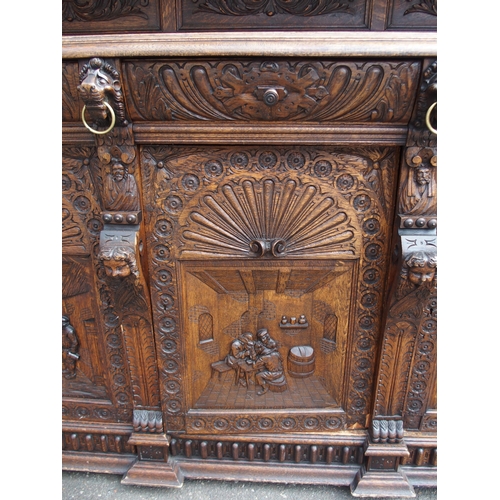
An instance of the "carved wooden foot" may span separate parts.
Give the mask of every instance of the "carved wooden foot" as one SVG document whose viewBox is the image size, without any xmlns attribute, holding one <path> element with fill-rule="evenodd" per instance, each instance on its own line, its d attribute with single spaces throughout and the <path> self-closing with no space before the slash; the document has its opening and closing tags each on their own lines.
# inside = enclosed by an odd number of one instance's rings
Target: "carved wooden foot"
<svg viewBox="0 0 500 500">
<path fill-rule="evenodd" d="M 363 465 L 351 485 L 351 495 L 358 497 L 382 497 L 412 498 L 416 497 L 415 492 L 403 471 L 391 471 L 373 470 L 367 471 L 366 467 Z"/>
<path fill-rule="evenodd" d="M 262 386 L 262 390 L 259 390 L 257 393 L 257 395 L 262 395 L 268 392 L 269 391 L 269 387 L 267 386 Z"/>
<path fill-rule="evenodd" d="M 182 487 L 184 481 L 184 477 L 177 462 L 170 456 L 166 462 L 148 461 L 137 460 L 127 472 L 122 479 L 122 484 L 128 484 L 157 487 L 173 487 L 178 488 Z"/>
</svg>

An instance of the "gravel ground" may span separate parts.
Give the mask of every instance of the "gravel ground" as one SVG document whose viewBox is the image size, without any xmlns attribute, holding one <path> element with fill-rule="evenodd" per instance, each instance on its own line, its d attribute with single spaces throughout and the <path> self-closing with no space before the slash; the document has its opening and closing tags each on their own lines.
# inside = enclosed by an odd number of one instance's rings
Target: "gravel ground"
<svg viewBox="0 0 500 500">
<path fill-rule="evenodd" d="M 319 485 L 304 485 L 244 482 L 238 481 L 233 482 L 204 480 L 192 480 L 186 479 L 182 488 L 167 488 L 147 487 L 121 484 L 121 476 L 115 475 L 62 471 L 62 500 L 154 500 L 169 499 L 178 500 L 182 499 L 197 500 L 227 500 L 231 499 L 246 500 L 351 500 L 358 498 L 351 495 L 349 487 L 339 487 Z M 417 500 L 437 500 L 437 490 L 433 488 L 415 488 Z M 391 500 L 402 500 L 398 497 L 391 497 Z M 388 496 L 378 500 L 389 500 Z"/>
</svg>

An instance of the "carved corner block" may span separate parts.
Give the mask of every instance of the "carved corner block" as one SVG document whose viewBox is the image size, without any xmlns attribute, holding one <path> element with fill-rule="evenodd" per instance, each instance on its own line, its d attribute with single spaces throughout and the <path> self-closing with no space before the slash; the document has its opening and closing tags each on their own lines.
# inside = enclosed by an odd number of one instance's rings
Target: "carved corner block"
<svg viewBox="0 0 500 500">
<path fill-rule="evenodd" d="M 370 434 L 364 444 L 364 453 L 365 461 L 362 465 L 351 485 L 351 492 L 353 496 L 366 496 L 403 497 L 411 498 L 416 496 L 414 489 L 405 474 L 400 468 L 405 459 L 411 455 L 403 439 L 403 423 L 401 419 L 388 418 L 373 420 Z"/>
<path fill-rule="evenodd" d="M 127 444 L 137 446 L 138 459 L 128 471 L 121 482 L 127 484 L 154 486 L 181 487 L 184 481 L 184 477 L 176 461 L 170 456 L 169 451 L 171 437 L 164 432 L 162 411 L 153 410 L 133 410 L 133 432 Z"/>
</svg>

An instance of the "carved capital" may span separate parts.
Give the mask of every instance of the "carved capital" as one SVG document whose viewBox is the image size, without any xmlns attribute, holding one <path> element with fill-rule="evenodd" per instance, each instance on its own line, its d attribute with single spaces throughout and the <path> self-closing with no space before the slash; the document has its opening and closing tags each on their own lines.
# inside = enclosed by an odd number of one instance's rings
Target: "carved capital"
<svg viewBox="0 0 500 500">
<path fill-rule="evenodd" d="M 161 411 L 143 410 L 133 410 L 133 426 L 134 432 L 153 433 L 163 433 L 163 424 L 162 413 Z"/>
</svg>

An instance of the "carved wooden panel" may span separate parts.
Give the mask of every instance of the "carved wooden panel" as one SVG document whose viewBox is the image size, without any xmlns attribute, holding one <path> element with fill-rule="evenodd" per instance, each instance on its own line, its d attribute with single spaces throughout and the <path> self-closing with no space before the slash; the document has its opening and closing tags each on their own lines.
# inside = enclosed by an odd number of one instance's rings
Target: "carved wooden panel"
<svg viewBox="0 0 500 500">
<path fill-rule="evenodd" d="M 103 226 L 100 219 L 101 197 L 98 187 L 98 160 L 95 147 L 64 147 L 63 152 L 62 187 L 62 240 L 63 256 L 62 279 L 63 315 L 67 317 L 75 331 L 79 345 L 74 378 L 63 377 L 63 415 L 68 418 L 98 420 L 103 418 L 115 420 L 128 419 L 131 414 L 126 408 L 131 399 L 129 374 L 125 362 L 125 354 L 119 332 L 105 325 L 112 318 L 107 318 L 99 301 L 105 298 L 105 292 L 96 274 L 99 233 Z M 66 332 L 63 327 L 63 346 Z M 114 405 L 123 406 L 118 410 Z"/>
<path fill-rule="evenodd" d="M 142 148 L 141 161 L 154 319 L 159 335 L 160 388 L 168 429 L 201 432 L 262 432 L 327 431 L 364 426 L 369 405 L 385 279 L 389 235 L 398 153 L 392 148 L 364 148 L 190 147 L 148 146 Z M 292 349 L 297 346 L 312 348 L 314 355 L 298 360 L 297 366 L 308 365 L 293 376 L 288 368 Z M 200 349 L 200 325 L 200 318 L 205 323 L 208 313 L 215 349 Z M 326 349 L 323 344 L 335 339 L 335 349 Z M 263 342 L 261 329 L 267 329 L 270 340 Z M 267 370 L 275 375 L 267 380 L 262 374 Z M 282 316 L 289 318 L 283 329 Z M 231 356 L 238 359 L 239 372 Z M 245 343 L 246 354 L 239 356 Z"/>
<path fill-rule="evenodd" d="M 437 28 L 437 0 L 389 0 L 389 13 L 387 29 L 394 30 L 430 30 L 435 31 Z"/>
<path fill-rule="evenodd" d="M 313 0 L 306 2 L 299 0 L 263 0 L 259 1 L 245 0 L 180 0 L 180 30 L 250 30 L 254 29 L 291 30 L 302 30 L 323 29 L 327 30 L 358 29 L 367 29 L 369 12 L 372 4 L 372 0 L 341 0 L 337 1 L 321 0 Z"/>
<path fill-rule="evenodd" d="M 78 62 L 74 61 L 63 61 L 62 68 L 62 122 L 77 122 L 81 120 L 80 115 L 80 109 L 83 106 L 79 99 L 77 88 L 79 84 L 79 69 Z"/>
<path fill-rule="evenodd" d="M 62 25 L 63 33 L 119 32 L 124 31 L 156 31 L 160 29 L 159 0 L 123 0 L 119 2 L 112 0 L 89 0 L 84 2 L 77 0 L 62 0 Z"/>
<path fill-rule="evenodd" d="M 359 61 L 313 61 L 275 60 L 223 61 L 136 60 L 124 62 L 123 67 L 125 94 L 131 119 L 135 121 L 272 121 L 341 122 L 352 123 L 363 122 L 404 124 L 409 121 L 413 106 L 420 63 L 416 61 L 387 61 L 381 62 Z"/>
</svg>

